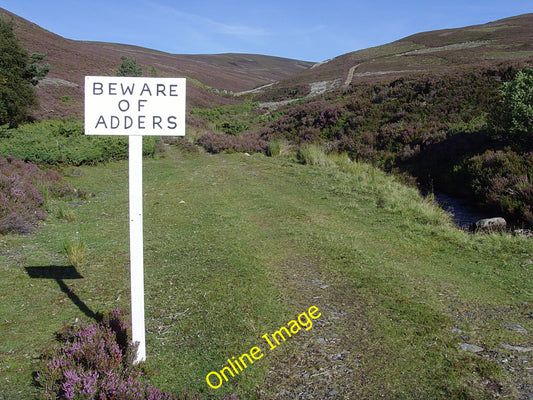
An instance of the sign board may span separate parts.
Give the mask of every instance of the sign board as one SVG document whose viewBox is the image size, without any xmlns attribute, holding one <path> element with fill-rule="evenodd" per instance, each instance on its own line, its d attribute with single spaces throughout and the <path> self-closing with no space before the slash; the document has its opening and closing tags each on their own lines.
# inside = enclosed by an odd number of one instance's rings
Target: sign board
<svg viewBox="0 0 533 400">
<path fill-rule="evenodd" d="M 85 76 L 85 135 L 128 135 L 185 136 L 185 120 L 186 78 L 109 77 Z"/>
<path fill-rule="evenodd" d="M 142 170 L 142 136 L 148 135 L 165 136 L 185 136 L 186 92 L 186 78 L 109 77 L 86 76 L 85 81 L 85 135 L 129 135 L 129 207 L 130 229 L 130 263 L 131 297 L 132 341 L 138 343 L 138 347 L 135 362 L 144 361 L 146 357 L 145 340 L 143 250 L 143 211 Z"/>
</svg>

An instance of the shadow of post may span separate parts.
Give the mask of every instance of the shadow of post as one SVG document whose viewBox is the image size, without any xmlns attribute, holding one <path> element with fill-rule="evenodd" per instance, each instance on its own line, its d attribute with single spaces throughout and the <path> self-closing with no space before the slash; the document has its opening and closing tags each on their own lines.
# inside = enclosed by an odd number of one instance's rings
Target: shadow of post
<svg viewBox="0 0 533 400">
<path fill-rule="evenodd" d="M 78 272 L 74 266 L 64 266 L 51 265 L 47 266 L 32 266 L 24 267 L 29 276 L 34 279 L 52 279 L 57 282 L 62 292 L 66 294 L 71 301 L 87 316 L 98 322 L 100 319 L 100 315 L 92 311 L 64 281 L 66 279 L 83 279 L 83 276 Z"/>
</svg>

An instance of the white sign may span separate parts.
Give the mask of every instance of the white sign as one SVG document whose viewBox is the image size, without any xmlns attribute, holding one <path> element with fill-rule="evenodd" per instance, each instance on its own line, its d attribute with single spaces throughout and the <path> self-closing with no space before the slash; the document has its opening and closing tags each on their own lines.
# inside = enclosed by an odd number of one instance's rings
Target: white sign
<svg viewBox="0 0 533 400">
<path fill-rule="evenodd" d="M 145 361 L 146 355 L 144 309 L 143 236 L 142 146 L 142 135 L 185 136 L 186 92 L 186 78 L 107 77 L 86 76 L 85 81 L 85 135 L 129 135 L 129 206 L 130 228 L 130 261 L 132 340 L 139 343 L 135 361 Z"/>
<path fill-rule="evenodd" d="M 112 77 L 85 76 L 85 135 L 127 135 L 184 136 L 185 130 L 186 78 Z"/>
</svg>

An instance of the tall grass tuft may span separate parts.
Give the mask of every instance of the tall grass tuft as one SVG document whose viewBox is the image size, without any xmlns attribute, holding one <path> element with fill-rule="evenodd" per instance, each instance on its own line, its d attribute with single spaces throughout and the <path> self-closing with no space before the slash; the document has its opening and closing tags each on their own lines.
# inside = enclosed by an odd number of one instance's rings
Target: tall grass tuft
<svg viewBox="0 0 533 400">
<path fill-rule="evenodd" d="M 335 165 L 334 161 L 330 158 L 322 148 L 322 147 L 317 144 L 312 143 L 310 144 L 306 144 L 301 146 L 298 150 L 297 156 L 299 161 L 307 165 L 330 166 Z"/>
<path fill-rule="evenodd" d="M 76 220 L 76 216 L 73 210 L 67 205 L 60 205 L 57 210 L 57 214 L 58 218 L 67 221 L 71 222 Z"/>
<path fill-rule="evenodd" d="M 267 154 L 268 156 L 273 157 L 282 156 L 286 156 L 290 155 L 291 151 L 291 147 L 289 143 L 285 140 L 279 139 L 274 139 L 268 143 Z"/>
<path fill-rule="evenodd" d="M 402 213 L 406 216 L 406 220 L 416 221 L 425 225 L 436 225 L 451 226 L 452 222 L 449 214 L 436 205 L 435 201 L 431 198 L 423 199 L 418 190 L 399 181 L 399 179 L 382 171 L 367 163 L 349 160 L 346 156 L 335 156 L 329 156 L 332 163 L 337 157 L 336 164 L 342 172 L 346 173 L 354 177 L 358 186 L 356 191 L 371 194 L 375 197 L 377 207 L 385 211 Z"/>
<path fill-rule="evenodd" d="M 74 240 L 66 239 L 63 244 L 63 252 L 65 253 L 68 263 L 77 268 L 83 265 L 87 257 L 87 250 L 85 242 L 79 237 L 76 237 Z"/>
</svg>

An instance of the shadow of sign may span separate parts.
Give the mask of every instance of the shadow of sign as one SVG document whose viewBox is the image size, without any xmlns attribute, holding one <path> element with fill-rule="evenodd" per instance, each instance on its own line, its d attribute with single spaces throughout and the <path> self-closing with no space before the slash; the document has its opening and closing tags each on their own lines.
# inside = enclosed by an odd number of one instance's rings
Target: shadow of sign
<svg viewBox="0 0 533 400">
<path fill-rule="evenodd" d="M 87 316 L 99 322 L 99 315 L 93 312 L 64 281 L 66 279 L 83 279 L 83 276 L 78 272 L 74 266 L 66 266 L 51 265 L 47 266 L 29 266 L 24 268 L 31 279 L 52 279 L 57 282 L 62 292 L 66 294 L 71 301 Z"/>
<path fill-rule="evenodd" d="M 25 267 L 26 271 L 31 278 L 38 279 L 53 279 L 57 280 L 70 279 L 83 279 L 83 276 L 77 271 L 75 267 L 71 266 L 64 266 L 50 265 L 48 266 L 31 266 Z"/>
</svg>

